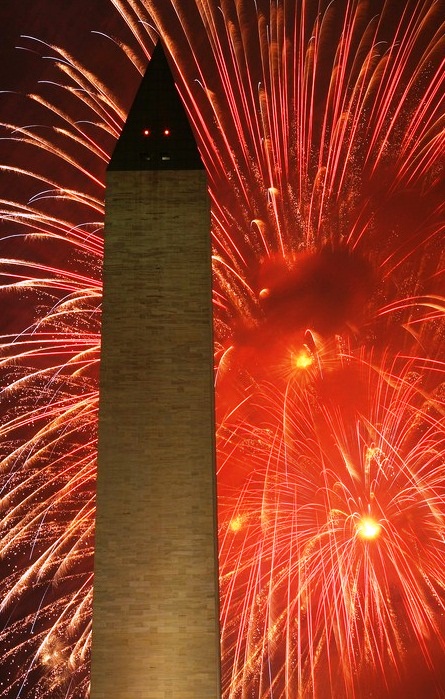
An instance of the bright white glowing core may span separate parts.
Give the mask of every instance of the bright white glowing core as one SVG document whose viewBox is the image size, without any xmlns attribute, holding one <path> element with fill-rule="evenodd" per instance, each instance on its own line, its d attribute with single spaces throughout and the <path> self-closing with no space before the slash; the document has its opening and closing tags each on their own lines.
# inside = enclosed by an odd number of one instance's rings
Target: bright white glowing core
<svg viewBox="0 0 445 699">
<path fill-rule="evenodd" d="M 359 536 L 364 539 L 371 540 L 376 538 L 380 535 L 381 529 L 381 525 L 375 520 L 370 517 L 364 517 L 360 519 L 357 525 L 357 531 Z"/>
</svg>

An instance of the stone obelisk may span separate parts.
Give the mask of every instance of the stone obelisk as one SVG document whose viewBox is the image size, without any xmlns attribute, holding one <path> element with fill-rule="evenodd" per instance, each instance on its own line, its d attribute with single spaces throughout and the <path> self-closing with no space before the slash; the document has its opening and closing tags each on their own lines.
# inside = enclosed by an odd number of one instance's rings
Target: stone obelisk
<svg viewBox="0 0 445 699">
<path fill-rule="evenodd" d="M 158 43 L 107 171 L 105 243 L 95 570 L 93 620 L 91 699 L 217 699 L 220 695 L 214 437 L 210 236 L 210 219 L 206 177 L 197 146 L 162 47 Z"/>
</svg>

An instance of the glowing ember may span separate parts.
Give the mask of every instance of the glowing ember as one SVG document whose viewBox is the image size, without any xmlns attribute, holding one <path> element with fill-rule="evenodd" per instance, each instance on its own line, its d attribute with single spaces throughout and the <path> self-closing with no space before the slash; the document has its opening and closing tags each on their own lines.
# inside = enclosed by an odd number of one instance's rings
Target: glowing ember
<svg viewBox="0 0 445 699">
<path fill-rule="evenodd" d="M 306 350 L 302 350 L 300 353 L 292 356 L 292 362 L 294 367 L 298 369 L 305 369 L 309 367 L 314 363 L 314 359 L 310 352 Z"/>
<path fill-rule="evenodd" d="M 236 532 L 240 531 L 243 525 L 245 517 L 241 515 L 236 515 L 230 522 L 230 529 L 232 532 Z"/>
</svg>

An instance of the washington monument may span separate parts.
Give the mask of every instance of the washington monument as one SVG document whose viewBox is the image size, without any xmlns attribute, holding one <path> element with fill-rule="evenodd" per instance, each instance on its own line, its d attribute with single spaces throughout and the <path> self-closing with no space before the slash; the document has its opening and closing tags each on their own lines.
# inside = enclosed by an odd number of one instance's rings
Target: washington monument
<svg viewBox="0 0 445 699">
<path fill-rule="evenodd" d="M 217 699 L 220 695 L 215 472 L 214 457 L 213 364 L 211 295 L 210 218 L 206 176 L 199 153 L 162 47 L 158 43 L 111 160 L 107 174 L 104 273 L 104 288 L 100 398 L 95 577 L 94 589 L 91 699 Z"/>
</svg>

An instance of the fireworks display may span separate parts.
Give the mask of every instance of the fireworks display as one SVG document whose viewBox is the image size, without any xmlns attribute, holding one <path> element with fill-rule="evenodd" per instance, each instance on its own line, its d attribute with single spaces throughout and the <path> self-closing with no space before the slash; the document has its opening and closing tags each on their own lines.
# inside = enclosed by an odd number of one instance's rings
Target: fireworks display
<svg viewBox="0 0 445 699">
<path fill-rule="evenodd" d="M 50 57 L 49 80 L 27 98 L 37 116 L 32 127 L 26 119 L 3 124 L 0 176 L 8 195 L 1 204 L 1 462 L 2 552 L 0 697 L 88 697 L 90 647 L 104 170 L 130 104 L 127 83 L 136 87 L 159 33 L 171 57 L 208 174 L 212 210 L 222 675 L 224 699 L 348 699 L 445 696 L 445 530 L 443 257 L 444 5 L 440 2 L 288 2 L 284 0 L 197 0 L 185 10 L 172 0 L 110 0 L 109 9 L 123 38 L 95 37 L 101 60 L 79 61 L 64 50 L 26 37 L 25 48 Z M 110 79 L 106 65 L 119 66 Z"/>
</svg>

